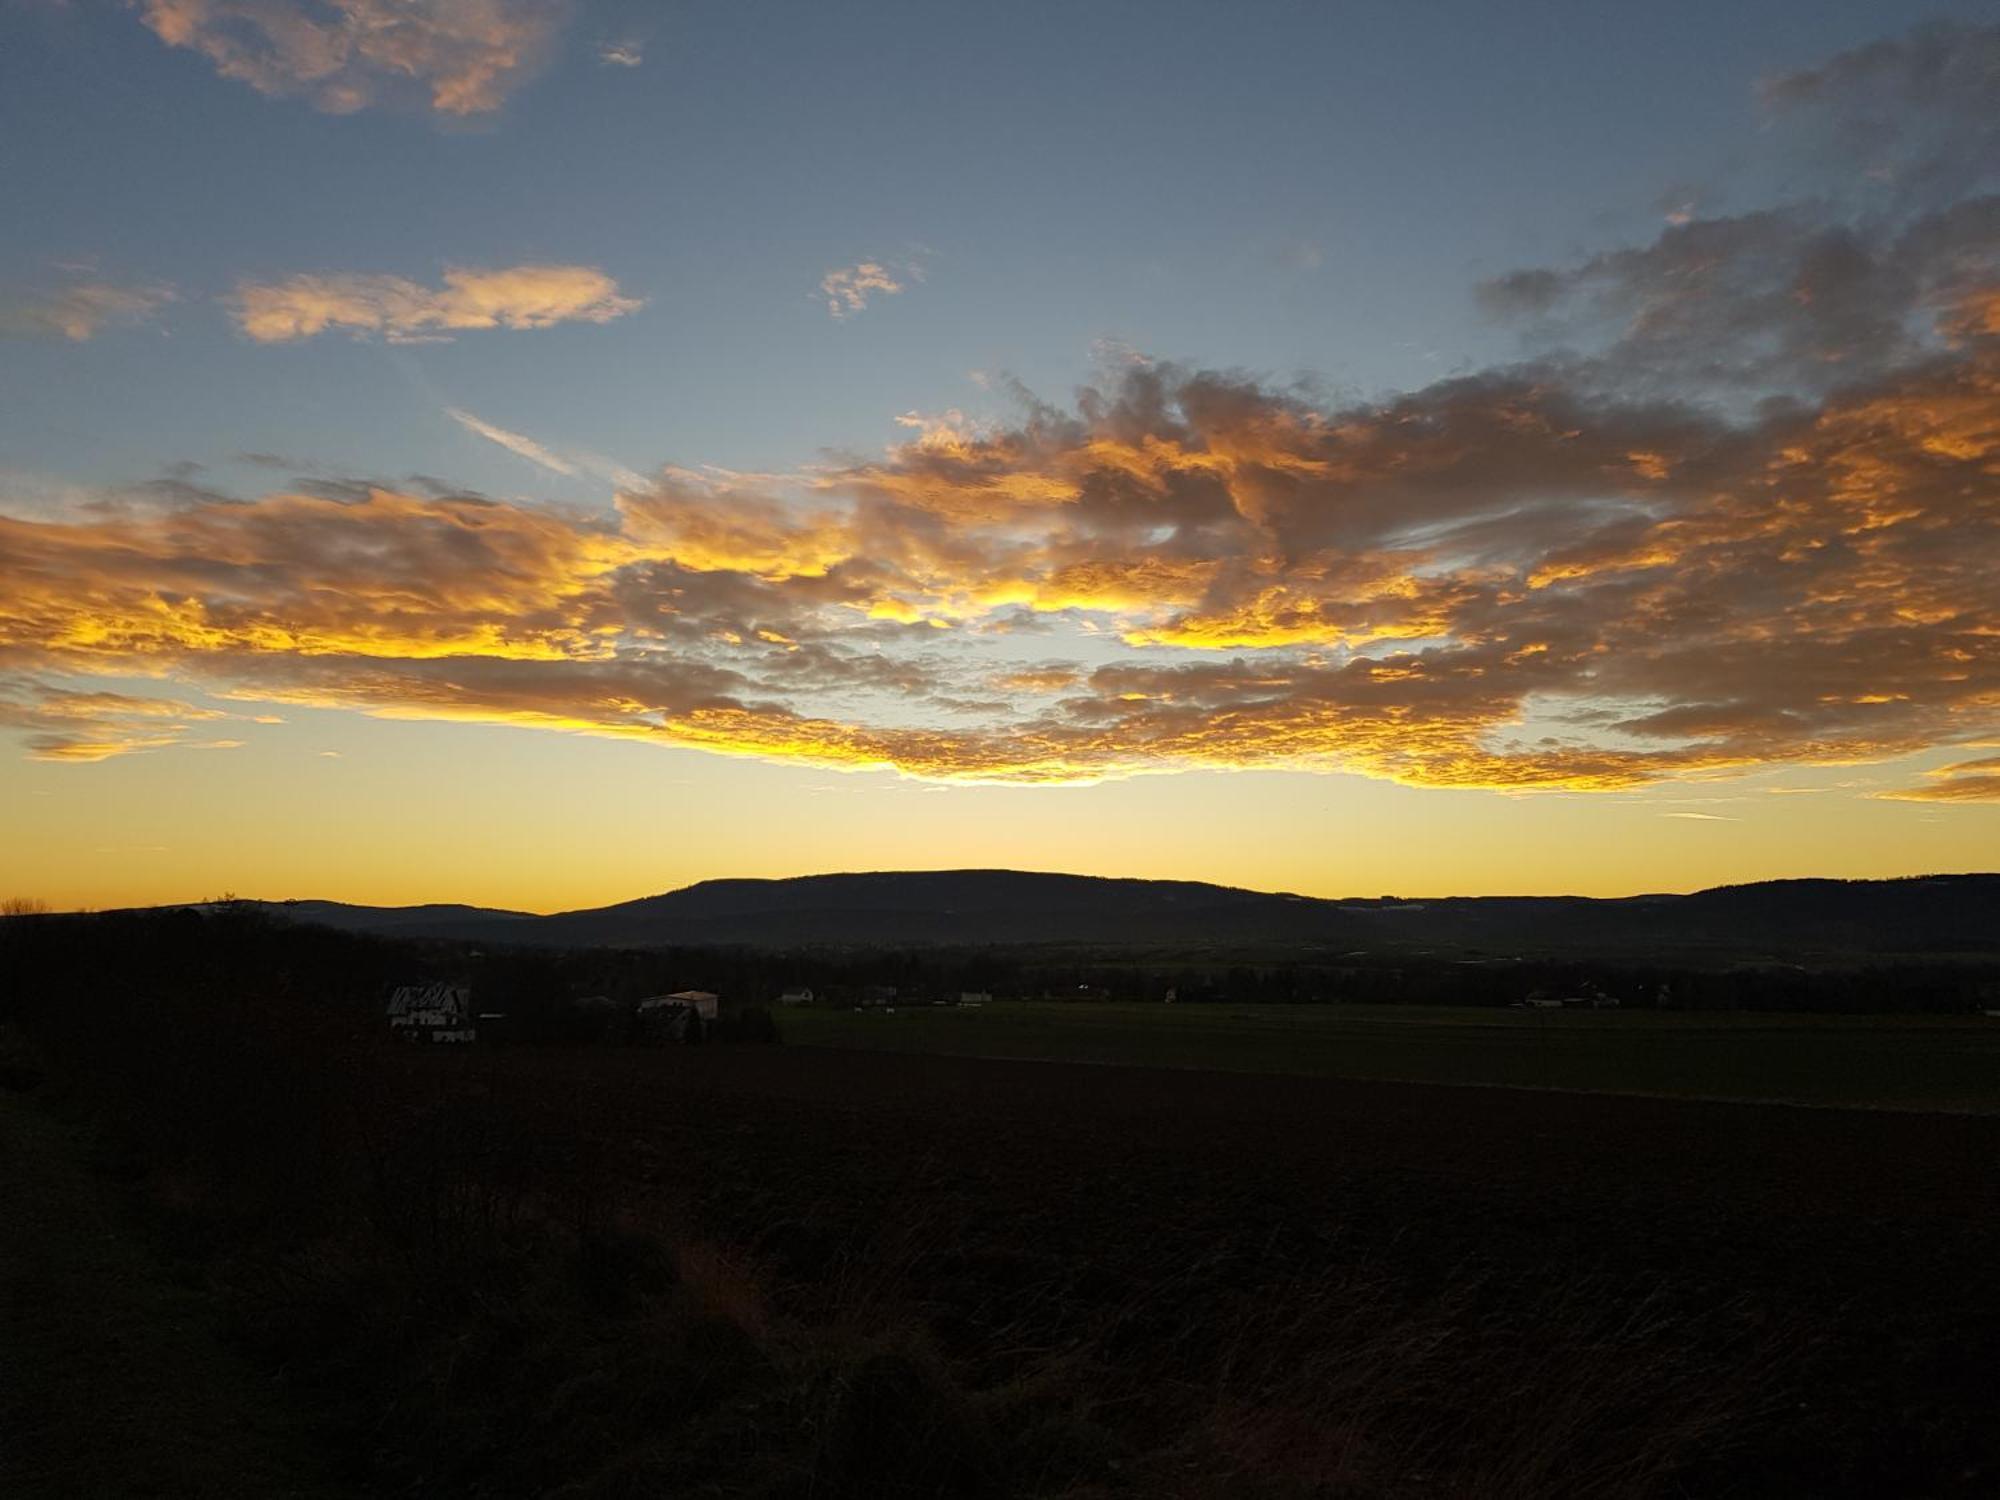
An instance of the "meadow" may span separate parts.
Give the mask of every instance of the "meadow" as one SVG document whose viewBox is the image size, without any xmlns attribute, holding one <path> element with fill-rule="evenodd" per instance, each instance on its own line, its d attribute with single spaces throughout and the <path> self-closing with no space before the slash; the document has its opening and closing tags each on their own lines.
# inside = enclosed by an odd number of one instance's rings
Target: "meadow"
<svg viewBox="0 0 2000 1500">
<path fill-rule="evenodd" d="M 1984 1016 L 1842 1016 L 1623 1009 L 1532 1010 L 1408 1005 L 1177 1005 L 1081 1001 L 998 1001 L 976 1008 L 901 1005 L 892 1011 L 800 1007 L 785 1010 L 779 1020 L 786 1042 L 823 1047 L 1441 1084 L 1479 1085 L 1869 1108 L 2000 1112 L 2000 1019 Z"/>
</svg>

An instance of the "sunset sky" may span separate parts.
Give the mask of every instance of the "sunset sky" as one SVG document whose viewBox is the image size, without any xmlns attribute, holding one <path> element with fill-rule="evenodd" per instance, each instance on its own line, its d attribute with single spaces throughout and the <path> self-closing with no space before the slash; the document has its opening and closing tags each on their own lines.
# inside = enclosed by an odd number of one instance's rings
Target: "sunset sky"
<svg viewBox="0 0 2000 1500">
<path fill-rule="evenodd" d="M 764 4 L 738 0 L 0 0 L 0 895 L 95 907 L 237 895 L 571 909 L 723 876 L 981 865 L 1204 880 L 1317 894 L 1630 893 L 1793 875 L 1867 876 L 2000 868 L 2000 34 L 1991 5 L 1214 3 Z"/>
</svg>

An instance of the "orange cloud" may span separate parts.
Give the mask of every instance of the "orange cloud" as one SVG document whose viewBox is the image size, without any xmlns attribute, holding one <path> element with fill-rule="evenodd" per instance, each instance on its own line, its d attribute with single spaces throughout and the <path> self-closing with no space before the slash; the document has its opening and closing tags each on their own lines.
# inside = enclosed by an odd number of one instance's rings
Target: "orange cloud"
<svg viewBox="0 0 2000 1500">
<path fill-rule="evenodd" d="M 1079 668 L 1070 664 L 1055 664 L 1045 666 L 1021 668 L 999 672 L 990 680 L 994 691 L 1006 693 L 1043 694 L 1060 692 L 1077 686 L 1082 675 Z"/>
<path fill-rule="evenodd" d="M 1485 303 L 1584 347 L 1345 407 L 1244 376 L 1185 369 L 1109 347 L 1107 377 L 1063 408 L 1021 396 L 1012 421 L 910 415 L 890 448 L 785 477 L 663 467 L 651 481 L 455 411 L 465 428 L 551 471 L 605 473 L 621 490 L 610 512 L 590 513 L 328 479 L 243 502 L 161 481 L 136 504 L 0 503 L 0 723 L 25 734 L 30 754 L 83 760 L 184 742 L 207 709 L 94 691 L 93 680 L 147 678 L 234 700 L 521 725 L 948 780 L 1075 782 L 1191 768 L 1346 770 L 1422 786 L 1594 791 L 1785 764 L 1855 765 L 2000 735 L 2000 199 L 1980 195 L 1995 152 L 1990 62 L 2000 31 L 1945 27 L 1845 56 L 1767 91 L 1782 114 L 1839 138 L 1886 88 L 1929 124 L 1874 140 L 1911 170 L 1892 207 L 1844 214 L 1837 197 L 1720 218 L 1682 212 L 1651 243 L 1489 282 Z M 332 0 L 328 17 L 288 0 L 145 0 L 148 25 L 257 87 L 347 109 L 412 80 L 448 113 L 496 107 L 561 12 L 526 0 Z M 641 305 L 590 266 L 451 269 L 435 289 L 396 276 L 305 276 L 239 287 L 233 311 L 251 339 L 282 343 L 334 330 L 395 340 L 619 318 Z M 905 289 L 918 266 L 865 260 L 827 273 L 819 290 L 837 319 Z M 1931 802 L 1997 800 L 1993 759 L 1960 762 L 1895 795 Z M 102 321 L 87 308 L 54 332 L 83 337 Z"/>
<path fill-rule="evenodd" d="M 2000 803 L 2000 756 L 1990 756 L 1946 766 L 1927 773 L 1932 779 L 1928 784 L 1881 793 L 1884 799 L 1931 802 Z"/>
<path fill-rule="evenodd" d="M 829 312 L 834 319 L 843 320 L 866 309 L 872 294 L 895 295 L 905 290 L 905 282 L 899 281 L 889 267 L 874 261 L 865 261 L 849 266 L 830 270 L 821 278 L 820 291 L 826 299 Z"/>
<path fill-rule="evenodd" d="M 623 295 L 614 279 L 592 266 L 548 264 L 490 270 L 447 268 L 442 287 L 430 288 L 398 276 L 349 274 L 297 275 L 276 283 L 240 284 L 229 305 L 240 330 L 257 342 L 290 342 L 336 329 L 356 336 L 379 335 L 394 343 L 442 337 L 456 332 L 500 328 L 517 330 L 549 328 L 565 322 L 607 323 L 644 307 L 644 300 Z"/>
<path fill-rule="evenodd" d="M 129 753 L 188 743 L 185 737 L 195 725 L 233 717 L 221 711 L 199 707 L 179 700 L 139 697 L 113 692 L 67 690 L 31 680 L 0 684 L 0 726 L 29 732 L 25 745 L 31 757 L 46 761 L 90 763 Z M 209 741 L 211 748 L 237 748 L 243 741 Z"/>
<path fill-rule="evenodd" d="M 262 0 L 140 0 L 140 19 L 168 46 L 196 51 L 211 62 L 220 76 L 242 82 L 270 97 L 303 97 L 323 112 L 344 114 L 411 94 L 437 113 L 461 117 L 493 112 L 536 70 L 572 8 L 565 0 Z"/>
<path fill-rule="evenodd" d="M 206 500 L 72 521 L 0 519 L 0 670 L 48 681 L 145 674 L 240 698 L 640 737 L 725 752 L 955 779 L 1058 783 L 1202 766 L 1344 769 L 1420 785 L 1591 790 L 1782 763 L 1853 764 L 1961 741 L 1999 728 L 2000 365 L 1982 344 L 1806 408 L 1782 408 L 1746 427 L 1668 407 L 1589 401 L 1556 379 L 1514 372 L 1451 382 L 1377 407 L 1317 412 L 1248 381 L 1135 364 L 1066 414 L 1034 407 L 1019 426 L 899 444 L 882 459 L 826 468 L 793 482 L 672 470 L 604 515 L 337 484 L 240 503 Z M 1013 632 L 1026 617 L 1101 664 L 1021 660 Z M 1972 800 L 1984 782 L 1947 778 L 1924 797 Z"/>
</svg>

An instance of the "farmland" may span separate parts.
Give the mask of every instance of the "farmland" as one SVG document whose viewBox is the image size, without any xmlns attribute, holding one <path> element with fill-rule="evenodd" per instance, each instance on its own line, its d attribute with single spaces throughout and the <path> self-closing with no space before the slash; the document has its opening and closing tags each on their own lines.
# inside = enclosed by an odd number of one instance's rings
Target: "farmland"
<svg viewBox="0 0 2000 1500">
<path fill-rule="evenodd" d="M 1974 1104 L 1983 1031 L 1966 1021 L 1313 1007 L 995 1005 L 976 1010 L 784 1011 L 784 1044 L 408 1046 L 390 1042 L 362 981 L 410 971 L 409 950 L 225 916 L 22 928 L 14 972 L 84 978 L 99 1003 L 79 1009 L 54 982 L 14 986 L 0 1028 L 0 1138 L 32 1210 L 0 1235 L 2 1334 L 23 1359 L 0 1374 L 0 1489 L 55 1494 L 86 1456 L 99 1492 L 222 1493 L 253 1467 L 293 1493 L 876 1500 L 884 1496 L 1231 1497 L 1986 1496 L 2000 1467 L 2000 1291 L 1989 1271 L 2000 1215 L 2000 1114 L 1789 1107 L 1589 1091 L 1633 1087 L 1645 1046 L 1688 1048 L 1683 1087 L 1775 1090 L 1774 1057 L 1825 1071 L 1818 1092 Z M 1471 1086 L 1542 1059 L 1563 1088 Z M 1443 1075 L 1454 1087 L 1338 1076 L 1359 1067 Z M 39 1394 L 90 1388 L 88 1406 Z M 257 1430 L 228 1439 L 238 1408 Z"/>
<path fill-rule="evenodd" d="M 502 1096 L 550 1137 L 576 1130 L 576 1099 L 589 1098 L 587 1133 L 618 1202 L 663 1207 L 743 1258 L 768 1318 L 894 1332 L 937 1359 L 1009 1494 L 1357 1494 L 1565 1494 L 1976 1493 L 1995 1460 L 1996 1403 L 1980 1370 L 2000 1351 L 2000 1309 L 1984 1259 L 1994 1234 L 2000 1120 L 935 1056 L 792 1047 L 655 1054 L 571 1052 L 406 1060 L 405 1086 Z"/>
<path fill-rule="evenodd" d="M 1798 1016 L 1629 1010 L 1533 1010 L 1400 1005 L 1177 1005 L 1017 1000 L 971 1009 L 904 1005 L 891 1014 L 840 1009 L 787 1009 L 781 1021 L 788 1042 L 826 1047 L 1429 1083 L 1482 1085 L 1880 1108 L 2000 1112 L 2000 1019 L 1978 1016 Z"/>
</svg>

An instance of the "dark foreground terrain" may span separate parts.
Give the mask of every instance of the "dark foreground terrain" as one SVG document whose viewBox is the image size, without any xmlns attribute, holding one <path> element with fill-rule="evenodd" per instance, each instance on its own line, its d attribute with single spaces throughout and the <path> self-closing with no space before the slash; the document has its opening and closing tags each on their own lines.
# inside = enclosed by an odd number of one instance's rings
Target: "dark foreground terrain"
<svg viewBox="0 0 2000 1500">
<path fill-rule="evenodd" d="M 587 1087 L 628 1180 L 691 1192 L 699 1220 L 814 1307 L 830 1293 L 921 1320 L 976 1391 L 1053 1380 L 1056 1405 L 1146 1490 L 1347 1487 L 1397 1492 L 1425 1481 L 1518 1494 L 1669 1487 L 1768 1493 L 1788 1480 L 1820 1493 L 1928 1493 L 1990 1484 L 2000 1292 L 1992 1276 L 1997 1122 L 1112 1069 L 770 1050 L 525 1065 L 549 1109 L 566 1090 Z"/>
<path fill-rule="evenodd" d="M 1987 1495 L 2000 1474 L 2000 1280 L 1992 1276 L 2000 1118 L 1806 1109 L 755 1046 L 403 1050 L 358 1038 L 309 1059 L 280 1048 L 260 1084 L 218 1059 L 207 1090 L 153 1106 L 178 1132 L 124 1135 L 98 1104 L 96 1180 L 128 1206 L 172 1285 L 208 1306 L 220 1348 L 297 1417 L 320 1482 L 354 1493 L 636 1495 Z M 33 1107 L 82 1120 L 90 1092 L 50 1074 Z M 12 1456 L 64 1439 L 63 1417 L 44 1411 Z M 44 1332 L 33 1357 L 58 1367 L 73 1355 Z"/>
<path fill-rule="evenodd" d="M 1328 1067 L 1389 1047 L 1401 1075 L 1481 1081 L 1450 1060 L 1515 1050 L 1554 1082 L 1566 1057 L 1604 1088 L 1701 1037 L 1694 1079 L 1824 1072 L 1829 1051 L 1880 1034 L 1884 1076 L 1968 1082 L 1934 1047 L 1977 1021 L 1684 1023 L 1675 1013 L 1524 1012 L 1150 1006 L 1171 1069 L 870 1050 L 947 1033 L 978 1047 L 1039 1037 L 1081 1057 L 1141 1022 L 1109 1003 L 879 1014 L 785 1012 L 736 1008 L 703 1046 L 639 1046 L 632 1028 L 568 1033 L 565 994 L 660 994 L 722 960 L 697 952 L 484 953 L 290 925 L 229 909 L 0 923 L 0 1495 L 719 1496 L 830 1500 L 907 1496 L 1855 1496 L 1991 1495 L 2000 1466 L 2000 1281 L 1992 1273 L 2000 1172 L 2000 1115 L 1823 1109 L 1211 1071 L 1313 1042 Z M 392 985 L 452 972 L 546 1024 L 464 1048 L 391 1041 L 381 1006 Z"/>
</svg>

